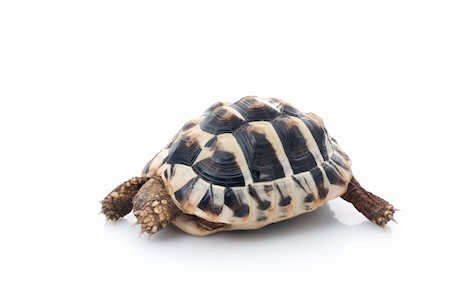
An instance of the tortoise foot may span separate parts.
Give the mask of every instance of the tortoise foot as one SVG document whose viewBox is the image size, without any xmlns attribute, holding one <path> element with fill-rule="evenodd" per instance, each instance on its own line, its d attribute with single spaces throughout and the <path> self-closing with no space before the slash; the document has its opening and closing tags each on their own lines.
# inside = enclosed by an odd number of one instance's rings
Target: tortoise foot
<svg viewBox="0 0 450 298">
<path fill-rule="evenodd" d="M 396 210 L 393 205 L 389 204 L 386 205 L 378 211 L 373 215 L 371 221 L 382 227 L 383 227 L 391 220 L 396 223 L 398 222 L 394 219 L 394 214 Z M 372 195 L 378 198 L 377 196 L 370 193 Z"/>
<path fill-rule="evenodd" d="M 105 197 L 101 202 L 102 207 L 101 212 L 105 215 L 107 219 L 115 221 L 129 213 L 133 207 L 132 200 L 134 196 L 138 191 L 143 184 L 150 178 L 146 177 L 135 177 L 123 183 L 118 186 Z"/>
<path fill-rule="evenodd" d="M 159 200 L 156 199 L 146 204 L 138 210 L 134 210 L 134 214 L 137 218 L 137 224 L 141 224 L 141 229 L 140 236 L 145 232 L 151 235 L 159 231 L 168 225 L 170 220 L 172 219 L 172 207 L 169 200 L 165 199 Z"/>
</svg>

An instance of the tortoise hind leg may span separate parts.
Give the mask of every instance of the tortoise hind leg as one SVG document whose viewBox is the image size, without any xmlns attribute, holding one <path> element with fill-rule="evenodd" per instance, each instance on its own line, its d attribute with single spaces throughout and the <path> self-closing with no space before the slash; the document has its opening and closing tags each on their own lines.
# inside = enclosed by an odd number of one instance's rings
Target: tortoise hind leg
<svg viewBox="0 0 450 298">
<path fill-rule="evenodd" d="M 393 220 L 395 222 L 393 216 L 396 210 L 390 203 L 366 190 L 360 186 L 359 182 L 353 177 L 348 186 L 347 192 L 341 196 L 345 200 L 349 202 L 354 205 L 354 207 L 370 220 L 380 226 L 384 226 L 389 220 Z"/>
<path fill-rule="evenodd" d="M 102 208 L 101 212 L 105 215 L 107 219 L 112 220 L 117 220 L 127 214 L 131 211 L 133 206 L 132 199 L 142 186 L 146 183 L 149 178 L 147 177 L 134 177 L 123 183 L 118 186 L 105 197 L 101 202 Z"/>
</svg>

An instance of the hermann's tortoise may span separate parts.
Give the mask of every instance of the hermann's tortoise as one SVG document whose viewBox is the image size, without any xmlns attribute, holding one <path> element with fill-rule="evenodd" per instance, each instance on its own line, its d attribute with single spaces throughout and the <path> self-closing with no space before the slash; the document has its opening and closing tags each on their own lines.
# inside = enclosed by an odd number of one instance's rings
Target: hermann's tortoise
<svg viewBox="0 0 450 298">
<path fill-rule="evenodd" d="M 276 98 L 264 99 L 256 97 L 246 97 L 232 104 L 219 102 L 210 107 L 202 116 L 186 123 L 167 146 L 156 155 L 145 167 L 141 177 L 132 178 L 115 188 L 102 202 L 102 211 L 108 219 L 116 220 L 133 210 L 143 231 L 153 234 L 171 222 L 185 232 L 195 235 L 205 235 L 221 231 L 258 229 L 272 223 L 288 219 L 303 213 L 312 211 L 323 205 L 329 200 L 340 196 L 351 203 L 370 220 L 383 227 L 392 218 L 395 210 L 391 204 L 362 188 L 352 175 L 350 159 L 328 133 L 321 118 L 314 114 L 301 112 L 288 103 Z"/>
</svg>

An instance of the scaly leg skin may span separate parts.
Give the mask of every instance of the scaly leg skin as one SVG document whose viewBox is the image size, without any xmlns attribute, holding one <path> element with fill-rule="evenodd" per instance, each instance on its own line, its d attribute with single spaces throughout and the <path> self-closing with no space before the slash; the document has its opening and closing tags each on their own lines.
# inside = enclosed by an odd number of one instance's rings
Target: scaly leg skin
<svg viewBox="0 0 450 298">
<path fill-rule="evenodd" d="M 370 220 L 378 225 L 383 227 L 387 224 L 390 219 L 396 222 L 393 216 L 396 210 L 391 204 L 361 187 L 357 180 L 353 177 L 348 186 L 347 192 L 341 196 L 345 200 L 349 202 L 354 205 L 354 207 Z"/>
<path fill-rule="evenodd" d="M 141 225 L 141 234 L 146 232 L 151 235 L 157 232 L 172 222 L 172 220 L 179 211 L 179 210 L 172 201 L 165 189 L 163 181 L 158 177 L 155 176 L 150 178 L 148 182 L 139 190 L 133 200 L 133 212 L 137 219 L 137 223 Z"/>
<path fill-rule="evenodd" d="M 129 213 L 132 210 L 133 206 L 132 202 L 133 198 L 139 190 L 149 179 L 149 177 L 134 177 L 118 186 L 105 197 L 101 202 L 102 206 L 102 210 L 101 212 L 105 215 L 107 219 L 115 221 Z"/>
</svg>

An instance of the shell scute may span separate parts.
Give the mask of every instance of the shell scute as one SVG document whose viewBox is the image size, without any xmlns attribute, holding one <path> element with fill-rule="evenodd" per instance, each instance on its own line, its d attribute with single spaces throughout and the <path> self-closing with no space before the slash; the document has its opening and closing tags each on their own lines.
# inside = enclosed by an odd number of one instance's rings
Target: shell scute
<svg viewBox="0 0 450 298">
<path fill-rule="evenodd" d="M 285 152 L 294 173 L 295 174 L 307 171 L 317 165 L 317 161 L 312 152 L 313 152 L 312 145 L 308 146 L 307 134 L 302 122 L 295 118 L 285 116 L 279 117 L 273 120 L 272 123 L 285 149 Z"/>
<path fill-rule="evenodd" d="M 232 104 L 231 103 L 231 107 L 235 109 L 246 121 L 269 121 L 275 118 L 280 115 L 279 111 L 275 109 L 269 105 L 259 100 L 255 97 L 245 97 L 240 100 Z"/>
<path fill-rule="evenodd" d="M 232 132 L 242 125 L 245 124 L 245 120 L 236 115 L 232 110 L 225 106 L 219 106 L 205 115 L 205 117 L 201 120 L 200 125 L 201 129 L 205 131 L 215 135 L 223 133 L 228 133 Z"/>
<path fill-rule="evenodd" d="M 252 176 L 254 182 L 272 181 L 273 180 L 284 177 L 285 173 L 282 165 L 277 155 L 275 146 L 271 143 L 267 133 L 263 125 L 253 124 L 248 124 L 235 131 L 233 134 L 243 153 Z"/>
<path fill-rule="evenodd" d="M 236 161 L 234 153 L 226 151 L 218 150 L 213 152 L 212 156 L 201 160 L 194 165 L 193 166 L 194 171 L 200 175 L 204 179 L 209 182 L 213 184 L 224 186 L 241 186 L 245 185 L 245 181 L 239 166 Z"/>
</svg>

